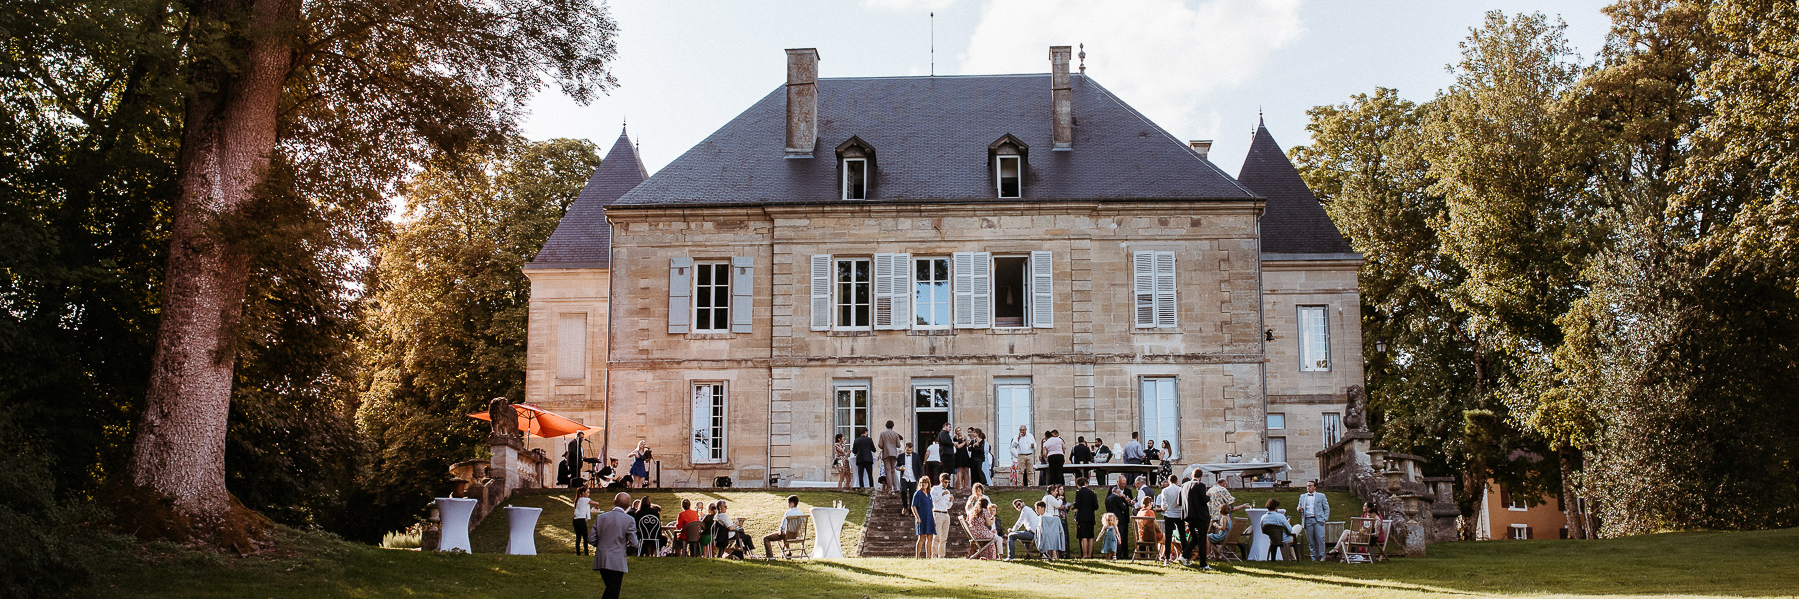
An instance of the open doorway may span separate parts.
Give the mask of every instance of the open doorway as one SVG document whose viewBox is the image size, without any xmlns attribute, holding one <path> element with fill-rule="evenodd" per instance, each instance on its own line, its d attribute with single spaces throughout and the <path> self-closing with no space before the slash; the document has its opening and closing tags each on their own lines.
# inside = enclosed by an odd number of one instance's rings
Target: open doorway
<svg viewBox="0 0 1799 599">
<path fill-rule="evenodd" d="M 924 443 L 929 443 L 935 441 L 936 435 L 949 420 L 951 405 L 951 390 L 949 380 L 925 380 L 915 381 L 913 386 L 915 435 L 912 440 L 916 451 L 925 453 Z"/>
</svg>

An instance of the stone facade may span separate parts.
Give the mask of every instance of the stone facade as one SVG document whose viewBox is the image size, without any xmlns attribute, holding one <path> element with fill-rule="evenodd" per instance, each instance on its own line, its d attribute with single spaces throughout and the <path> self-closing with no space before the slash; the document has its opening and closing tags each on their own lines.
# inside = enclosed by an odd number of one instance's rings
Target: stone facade
<svg viewBox="0 0 1799 599">
<path fill-rule="evenodd" d="M 532 285 L 528 319 L 528 338 L 525 387 L 527 402 L 590 426 L 601 426 L 604 421 L 604 407 L 608 326 L 610 315 L 609 268 L 571 268 L 567 269 L 524 269 Z M 559 362 L 566 347 L 564 336 L 571 331 L 561 328 L 565 318 L 578 316 L 583 320 L 579 377 L 563 377 Z M 566 440 L 526 438 L 526 449 L 542 449 L 552 460 L 550 473 L 566 448 Z M 587 457 L 598 457 L 600 448 L 594 447 Z"/>
<path fill-rule="evenodd" d="M 1272 331 L 1273 340 L 1267 343 L 1267 377 L 1268 413 L 1284 415 L 1284 429 L 1270 429 L 1267 436 L 1285 440 L 1290 480 L 1303 481 L 1320 477 L 1315 454 L 1342 439 L 1346 389 L 1363 383 L 1358 273 L 1361 260 L 1348 258 L 1326 259 L 1264 255 L 1262 281 L 1265 331 Z M 1325 306 L 1330 364 L 1326 370 L 1302 370 L 1299 362 L 1300 342 L 1298 312 L 1300 306 Z M 1327 438 L 1325 415 L 1335 416 L 1334 437 Z"/>
</svg>

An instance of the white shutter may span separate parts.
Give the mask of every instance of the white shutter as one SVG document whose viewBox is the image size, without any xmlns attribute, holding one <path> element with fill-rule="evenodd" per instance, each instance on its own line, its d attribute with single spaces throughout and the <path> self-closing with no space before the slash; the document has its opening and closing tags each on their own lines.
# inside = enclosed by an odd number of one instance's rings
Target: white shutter
<svg viewBox="0 0 1799 599">
<path fill-rule="evenodd" d="M 1031 319 L 1033 328 L 1053 328 L 1054 299 L 1053 288 L 1053 273 L 1051 251 L 1032 251 L 1030 257 L 1030 269 Z"/>
<path fill-rule="evenodd" d="M 753 318 L 754 258 L 746 256 L 732 257 L 731 264 L 732 273 L 730 281 L 731 291 L 730 318 L 732 333 L 748 333 L 752 331 Z"/>
<path fill-rule="evenodd" d="M 690 459 L 694 463 L 704 463 L 711 462 L 711 441 L 713 437 L 711 426 L 711 393 L 709 385 L 691 385 L 691 420 L 692 426 Z"/>
<path fill-rule="evenodd" d="M 909 330 L 914 320 L 912 309 L 912 288 L 911 275 L 913 266 L 910 253 L 891 254 L 893 267 L 891 284 L 893 288 L 892 306 L 893 330 Z"/>
<path fill-rule="evenodd" d="M 810 314 L 811 330 L 829 330 L 831 323 L 831 274 L 832 260 L 829 254 L 811 256 L 811 305 Z"/>
<path fill-rule="evenodd" d="M 895 314 L 893 308 L 894 282 L 894 263 L 895 254 L 885 253 L 876 253 L 872 259 L 873 277 L 872 287 L 873 309 L 873 330 L 889 330 L 894 329 Z"/>
<path fill-rule="evenodd" d="M 972 254 L 970 282 L 972 310 L 972 328 L 991 328 L 993 321 L 991 295 L 992 281 L 992 262 L 990 254 L 986 252 L 976 252 Z"/>
<path fill-rule="evenodd" d="M 668 333 L 688 333 L 690 329 L 691 281 L 693 260 L 686 257 L 671 258 L 669 272 Z"/>
<path fill-rule="evenodd" d="M 974 252 L 957 252 L 952 254 L 952 266 L 953 322 L 955 328 L 974 328 L 973 290 Z"/>
<path fill-rule="evenodd" d="M 584 379 L 586 367 L 586 313 L 563 313 L 558 316 L 557 347 L 557 379 Z"/>
<path fill-rule="evenodd" d="M 1155 293 L 1154 252 L 1140 251 L 1133 253 L 1133 287 L 1135 314 L 1135 323 L 1137 327 L 1152 327 L 1156 326 L 1155 315 Z"/>
<path fill-rule="evenodd" d="M 1175 257 L 1172 251 L 1155 252 L 1155 299 L 1156 327 L 1174 327 L 1177 323 L 1176 315 L 1175 280 Z"/>
</svg>

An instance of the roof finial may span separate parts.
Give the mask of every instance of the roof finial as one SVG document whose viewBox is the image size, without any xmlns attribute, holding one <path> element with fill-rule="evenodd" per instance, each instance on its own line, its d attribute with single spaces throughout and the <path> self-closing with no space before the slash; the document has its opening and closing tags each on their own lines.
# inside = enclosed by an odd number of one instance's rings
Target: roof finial
<svg viewBox="0 0 1799 599">
<path fill-rule="evenodd" d="M 1085 69 L 1084 61 L 1086 56 L 1084 49 L 1084 43 L 1079 43 L 1080 51 L 1077 57 L 1080 59 L 1079 72 L 1084 75 Z"/>
<path fill-rule="evenodd" d="M 930 51 L 929 55 L 930 69 L 930 76 L 934 77 L 934 11 L 929 12 L 930 32 Z"/>
</svg>

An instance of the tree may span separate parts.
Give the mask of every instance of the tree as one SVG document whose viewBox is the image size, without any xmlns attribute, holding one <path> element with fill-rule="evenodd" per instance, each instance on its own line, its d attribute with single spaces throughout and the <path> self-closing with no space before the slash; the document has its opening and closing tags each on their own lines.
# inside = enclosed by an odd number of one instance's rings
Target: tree
<svg viewBox="0 0 1799 599">
<path fill-rule="evenodd" d="M 465 415 L 483 410 L 492 397 L 523 400 L 530 283 L 523 275 L 523 265 L 536 254 L 600 162 L 598 148 L 586 141 L 560 139 L 537 143 L 517 144 L 482 161 L 436 164 L 409 182 L 404 192 L 411 218 L 379 251 L 377 285 L 367 301 L 364 375 L 366 382 L 357 419 L 378 453 L 362 482 L 376 516 L 355 534 L 370 539 L 411 522 L 432 496 L 443 492 L 449 464 L 481 455 L 485 425 Z"/>
</svg>

